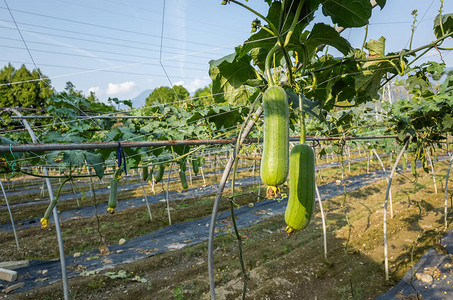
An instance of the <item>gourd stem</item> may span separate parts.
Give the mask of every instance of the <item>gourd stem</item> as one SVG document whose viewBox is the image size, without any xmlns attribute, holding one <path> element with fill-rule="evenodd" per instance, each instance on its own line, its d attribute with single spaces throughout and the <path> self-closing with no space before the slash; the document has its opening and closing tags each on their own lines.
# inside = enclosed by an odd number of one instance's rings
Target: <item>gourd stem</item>
<svg viewBox="0 0 453 300">
<path fill-rule="evenodd" d="M 235 0 L 230 0 L 230 2 L 232 2 L 243 7 L 256 15 L 266 21 L 270 29 L 271 30 L 265 30 L 279 39 L 278 40 L 277 44 L 279 44 L 282 48 L 282 52 L 286 62 L 289 74 L 289 78 L 290 84 L 293 84 L 294 79 L 293 81 L 292 67 L 291 60 L 288 53 L 287 52 L 284 47 L 285 43 L 282 39 L 277 28 L 270 22 L 271 21 L 253 9 L 246 5 Z M 300 8 L 298 7 L 299 14 L 302 7 L 302 3 L 305 1 L 301 1 L 301 3 L 299 3 Z M 298 17 L 297 16 L 295 24 L 293 20 L 294 28 L 297 23 L 297 21 Z M 272 82 L 274 81 L 270 81 L 268 82 Z M 264 28 L 266 27 L 261 27 Z"/>
<path fill-rule="evenodd" d="M 364 46 L 365 48 L 366 41 L 368 34 L 368 23 L 365 28 L 365 33 L 364 40 L 362 44 L 361 52 L 363 52 Z"/>
<path fill-rule="evenodd" d="M 443 26 L 443 18 L 442 14 L 443 10 L 443 0 L 440 0 L 441 5 L 439 9 L 439 23 L 441 31 L 442 36 L 446 35 L 445 34 L 445 32 Z"/>
<path fill-rule="evenodd" d="M 275 84 L 270 69 L 270 64 L 271 58 L 273 55 L 277 50 L 279 46 L 279 45 L 277 42 L 272 49 L 269 52 L 266 57 L 265 62 L 265 69 L 266 75 L 268 82 L 268 86 L 274 86 Z"/>
<path fill-rule="evenodd" d="M 285 40 L 282 44 L 282 41 L 281 36 L 278 36 L 279 42 L 281 46 L 282 52 L 284 56 L 286 64 L 287 64 L 287 69 L 289 76 L 289 81 L 292 86 L 294 82 L 294 81 L 292 69 L 292 63 L 288 53 L 285 48 L 289 42 L 291 37 L 298 22 L 298 21 L 302 7 L 305 1 L 306 0 L 303 0 L 299 2 L 293 21 L 287 34 Z M 283 5 L 282 9 L 282 11 L 284 7 Z M 306 56 L 304 53 L 304 57 Z"/>
<path fill-rule="evenodd" d="M 282 4 L 280 12 L 279 25 L 279 29 L 278 27 L 279 33 L 282 31 L 284 23 L 283 18 L 284 20 L 285 8 L 285 2 L 287 1 L 283 0 L 282 0 Z"/>
<path fill-rule="evenodd" d="M 246 296 L 247 284 L 248 277 L 243 258 L 242 249 L 242 240 L 238 230 L 237 225 L 235 220 L 234 207 L 233 200 L 234 199 L 230 198 L 230 208 L 232 221 L 234 229 L 238 244 L 239 258 L 240 263 L 243 276 L 243 288 L 242 299 L 245 299 Z M 237 156 L 235 160 L 237 163 Z"/>
<path fill-rule="evenodd" d="M 56 197 L 50 202 L 48 207 L 45 213 L 44 217 L 47 219 L 49 219 L 50 215 L 51 214 L 53 209 L 56 205 L 58 203 L 59 197 L 61 193 L 62 188 L 70 179 L 71 181 L 71 177 L 67 177 L 58 187 Z"/>
<path fill-rule="evenodd" d="M 305 123 L 304 118 L 305 120 L 305 115 L 303 107 L 303 97 L 301 93 L 299 95 L 299 107 L 301 112 L 300 121 L 300 127 L 301 125 L 300 134 L 300 143 L 303 144 L 305 143 L 306 139 L 306 132 Z"/>
<path fill-rule="evenodd" d="M 303 5 L 305 1 L 305 0 L 299 2 L 294 18 L 289 30 L 286 36 L 284 44 L 283 43 L 282 47 L 286 47 L 289 42 L 291 37 L 298 22 L 299 16 Z"/>
</svg>

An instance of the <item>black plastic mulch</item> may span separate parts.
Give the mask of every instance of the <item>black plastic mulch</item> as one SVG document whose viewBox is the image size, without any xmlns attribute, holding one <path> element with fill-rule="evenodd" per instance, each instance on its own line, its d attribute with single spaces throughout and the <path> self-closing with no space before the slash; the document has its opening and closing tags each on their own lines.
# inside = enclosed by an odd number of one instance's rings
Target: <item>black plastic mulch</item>
<svg viewBox="0 0 453 300">
<path fill-rule="evenodd" d="M 406 273 L 396 286 L 380 296 L 375 300 L 406 299 L 417 299 L 417 293 L 420 299 L 443 299 L 441 300 L 453 299 L 453 265 L 451 256 L 453 253 L 453 231 L 450 231 L 443 236 L 440 242 L 441 246 L 437 250 L 433 248 L 429 249 L 415 265 L 415 266 Z"/>
</svg>

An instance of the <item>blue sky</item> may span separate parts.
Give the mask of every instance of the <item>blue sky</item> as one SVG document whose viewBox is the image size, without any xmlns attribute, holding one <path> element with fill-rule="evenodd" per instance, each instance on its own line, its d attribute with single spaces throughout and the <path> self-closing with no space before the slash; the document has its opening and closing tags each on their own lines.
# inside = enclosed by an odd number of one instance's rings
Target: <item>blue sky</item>
<svg viewBox="0 0 453 300">
<path fill-rule="evenodd" d="M 16 1 L 6 0 L 11 11 L 7 11 L 5 2 L 0 2 L 0 65 L 4 66 L 9 62 L 18 67 L 23 64 L 33 69 L 32 61 L 12 20 L 12 14 L 26 42 L 34 61 L 44 74 L 51 78 L 53 86 L 58 90 L 63 90 L 66 81 L 70 81 L 86 94 L 92 89 L 101 101 L 111 97 L 130 99 L 147 89 L 152 89 L 163 85 L 182 84 L 191 92 L 209 83 L 208 62 L 233 52 L 234 46 L 241 44 L 250 34 L 250 23 L 256 16 L 236 5 L 220 6 L 220 0 L 156 0 L 149 1 L 101 0 L 62 0 L 56 1 L 44 0 L 36 1 L 26 0 Z M 434 19 L 440 4 L 440 0 L 387 0 L 387 5 L 382 11 L 376 8 L 370 21 L 368 39 L 377 39 L 386 36 L 386 51 L 398 51 L 408 46 L 412 20 L 411 11 L 417 8 L 419 21 L 412 48 L 423 45 L 435 39 L 432 29 Z M 342 35 L 350 40 L 354 47 L 361 47 L 365 31 L 361 29 L 346 29 Z M 250 0 L 246 3 L 264 14 L 267 10 L 267 4 L 262 0 Z M 444 13 L 453 13 L 453 0 L 444 0 Z M 447 66 L 453 67 L 453 54 L 447 51 L 443 54 Z M 431 51 L 426 60 L 440 60 L 437 51 Z M 317 16 L 317 22 L 332 23 L 319 12 Z M 453 47 L 452 40 L 442 46 Z"/>
</svg>

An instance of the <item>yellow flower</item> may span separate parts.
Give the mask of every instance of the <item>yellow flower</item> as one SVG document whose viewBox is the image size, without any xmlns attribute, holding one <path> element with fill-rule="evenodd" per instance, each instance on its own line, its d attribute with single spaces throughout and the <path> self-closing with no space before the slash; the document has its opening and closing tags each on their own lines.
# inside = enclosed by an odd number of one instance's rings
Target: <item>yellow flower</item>
<svg viewBox="0 0 453 300">
<path fill-rule="evenodd" d="M 43 219 L 42 217 L 40 221 L 41 225 L 41 229 L 45 229 L 47 226 L 49 221 L 48 219 L 43 217 Z"/>
</svg>

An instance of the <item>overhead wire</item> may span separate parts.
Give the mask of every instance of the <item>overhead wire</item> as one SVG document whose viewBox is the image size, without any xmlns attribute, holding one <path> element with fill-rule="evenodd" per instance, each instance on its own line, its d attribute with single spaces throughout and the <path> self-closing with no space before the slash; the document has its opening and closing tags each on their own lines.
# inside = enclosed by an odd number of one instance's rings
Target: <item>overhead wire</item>
<svg viewBox="0 0 453 300">
<path fill-rule="evenodd" d="M 66 32 L 89 36 L 97 38 L 103 38 L 116 41 L 123 41 L 129 43 L 125 45 L 117 43 L 95 40 L 77 37 L 52 33 L 24 29 L 21 31 L 31 33 L 38 35 L 42 35 L 61 38 L 86 42 L 94 43 L 104 45 L 108 45 L 126 48 L 149 51 L 154 49 L 152 49 L 130 45 L 130 43 L 142 44 L 144 45 L 156 47 L 158 48 L 160 46 L 158 44 L 139 42 L 132 40 L 117 38 L 113 39 L 112 37 L 100 35 L 77 32 L 68 30 L 58 29 L 53 29 L 49 27 L 43 26 L 39 26 L 39 27 Z M 166 46 L 165 48 L 178 50 L 182 49 L 178 47 Z M 15 29 L 10 27 L 4 26 L 0 26 L 0 28 L 5 29 L 9 29 L 13 30 Z M 166 51 L 166 53 L 173 54 L 182 54 L 184 53 Z M 197 51 L 197 49 L 187 49 L 184 51 Z M 198 56 L 201 58 L 207 58 L 207 56 Z"/>
<path fill-rule="evenodd" d="M 119 12 L 108 10 L 106 10 L 104 6 L 101 8 L 91 6 L 83 5 L 78 2 L 66 1 L 61 0 L 58 2 L 66 3 L 84 8 L 99 10 L 103 13 L 108 13 L 118 15 L 122 16 L 120 17 L 128 16 L 134 19 L 149 21 L 154 19 L 148 16 L 146 18 L 138 16 L 137 14 L 131 15 L 132 14 L 127 14 L 123 11 Z M 214 23 L 204 22 L 199 18 L 191 18 L 185 16 L 186 21 L 190 21 L 189 24 L 203 24 L 206 26 L 199 26 L 196 28 L 198 32 L 201 32 L 213 34 L 217 34 L 217 31 L 206 30 L 206 28 L 214 28 L 225 29 L 220 25 Z M 145 11 L 152 12 L 160 17 L 160 13 L 156 11 L 150 10 L 142 7 L 136 9 L 140 11 L 140 12 Z M 121 5 L 129 9 L 134 8 L 133 4 L 129 2 L 127 3 L 121 3 Z M 174 15 L 167 12 L 167 16 L 174 18 L 175 20 L 179 20 L 181 16 Z M 232 30 L 224 34 L 233 37 L 235 33 L 233 27 Z M 191 29 L 191 27 L 185 25 L 177 24 L 178 28 Z M 156 25 L 160 23 L 159 21 L 155 21 Z M 109 1 L 110 5 L 113 1 Z M 236 28 L 239 29 L 239 27 Z"/>
<path fill-rule="evenodd" d="M 127 63 L 129 63 L 136 64 L 140 62 L 121 59 L 117 59 L 102 57 L 95 57 L 91 56 L 72 53 L 65 53 L 53 51 L 36 49 L 30 48 L 26 49 L 26 48 L 11 46 L 1 45 L 0 43 L 0 47 L 8 48 L 13 49 L 25 50 L 29 51 L 31 50 L 35 52 L 47 53 L 57 55 L 71 56 L 76 57 L 80 57 L 90 59 L 102 60 L 109 61 Z M 185 69 L 199 71 L 205 71 L 205 69 L 195 68 L 189 67 L 185 67 Z M 149 63 L 142 63 L 142 65 L 145 65 L 158 66 L 157 64 Z M 170 65 L 167 67 L 172 68 L 180 68 L 177 66 L 172 66 Z"/>
<path fill-rule="evenodd" d="M 165 67 L 162 62 L 162 54 L 164 35 L 165 14 L 165 12 L 166 0 L 163 0 L 163 9 L 161 23 L 161 37 L 160 42 L 159 61 L 160 65 L 166 77 L 170 84 L 170 87 L 173 87 L 173 83 L 169 76 L 169 75 L 166 70 Z M 178 95 L 175 89 L 173 88 L 172 90 L 175 95 L 177 100 L 179 101 L 180 100 Z"/>
<path fill-rule="evenodd" d="M 160 18 L 160 12 L 155 11 L 148 9 L 148 7 L 139 6 L 135 5 L 135 2 L 122 2 L 111 0 L 103 0 L 110 4 L 115 3 L 125 7 L 135 9 L 139 11 L 144 11 L 152 13 L 158 15 Z M 205 22 L 204 19 L 187 17 L 186 15 L 186 20 L 190 21 L 191 25 L 192 23 L 205 24 L 203 25 L 208 26 L 211 28 L 215 28 L 224 29 L 224 25 L 219 25 L 215 23 Z M 242 29 L 241 27 L 237 26 L 234 25 L 236 24 L 232 24 L 230 28 L 233 33 L 235 33 L 237 29 L 238 30 Z M 173 17 L 177 19 L 180 16 L 172 15 L 171 13 L 167 13 L 168 16 Z M 194 1 L 190 2 L 191 7 L 192 6 L 196 5 L 196 1 Z M 199 9 L 205 9 L 204 4 L 201 4 L 204 6 Z M 197 29 L 198 31 L 198 26 Z"/>
<path fill-rule="evenodd" d="M 117 27 L 113 27 L 109 26 L 74 20 L 71 19 L 48 15 L 32 12 L 16 9 L 12 9 L 10 10 L 19 13 L 52 19 L 66 22 L 71 23 L 105 29 L 112 30 L 129 34 L 134 34 L 142 36 L 152 37 L 153 38 L 160 39 L 160 36 L 144 32 L 135 31 Z M 180 42 L 184 42 L 190 44 L 198 45 L 207 47 L 211 47 L 212 45 L 205 43 L 196 42 L 179 39 L 175 38 L 167 37 L 164 39 L 168 40 Z M 0 6 L 0 9 L 7 9 L 5 8 Z"/>
<path fill-rule="evenodd" d="M 146 73 L 132 72 L 127 71 L 109 70 L 99 70 L 99 72 L 104 72 L 114 74 L 120 74 L 135 75 L 139 76 L 156 77 L 163 77 L 163 75 L 161 74 Z M 57 65 L 40 63 L 39 65 L 41 66 L 57 68 L 70 69 L 88 71 L 92 69 L 81 67 L 75 66 L 61 65 Z M 10 60 L 1 60 L 0 58 L 0 62 L 3 62 L 16 64 L 33 65 L 29 62 Z M 180 79 L 193 79 L 191 80 L 199 79 L 199 77 L 193 77 L 183 76 L 173 75 L 172 77 Z"/>
<path fill-rule="evenodd" d="M 91 73 L 102 71 L 115 69 L 120 68 L 141 65 L 153 62 L 158 62 L 161 60 L 146 60 L 144 61 L 135 63 L 131 63 L 113 66 L 94 69 L 88 71 L 80 72 L 75 72 L 57 75 L 52 76 L 48 76 L 42 79 L 35 79 L 19 81 L 7 83 L 0 84 L 0 86 L 4 86 L 23 83 L 39 81 L 43 80 L 60 78 L 65 77 L 77 75 L 81 75 Z M 162 61 L 173 60 L 179 58 L 190 56 L 191 54 L 202 53 L 209 51 L 210 50 L 201 50 L 199 51 L 182 55 L 174 55 L 176 56 L 162 58 Z M 236 46 L 235 45 L 227 45 L 212 49 L 221 49 L 230 48 Z M 268 38 L 262 39 L 267 40 Z"/>
<path fill-rule="evenodd" d="M 152 49 L 141 47 L 134 46 L 130 45 L 125 45 L 114 43 L 96 40 L 85 39 L 67 36 L 31 31 L 23 30 L 23 32 L 27 32 L 32 33 L 39 35 L 55 37 L 67 39 L 72 40 L 76 40 L 98 44 L 101 46 L 107 45 L 120 47 L 128 49 L 133 49 L 145 51 L 157 51 L 157 49 Z M 114 54 L 121 55 L 125 53 L 121 53 L 96 49 L 88 49 L 79 47 L 63 45 L 59 45 L 55 44 L 31 41 L 31 43 L 50 46 L 60 47 L 64 47 L 82 50 L 101 52 L 108 52 Z M 201 59 L 207 59 L 211 56 L 202 55 L 188 55 L 188 56 Z M 184 53 L 178 52 L 166 51 L 167 54 L 183 55 L 190 52 L 184 50 Z M 6 27 L 0 25 L 0 28 L 11 30 L 14 30 L 14 28 Z M 2 39 L 16 40 L 8 37 Z M 151 58 L 148 56 L 142 56 L 145 58 Z M 211 52 L 215 53 L 215 49 Z M 208 51 L 204 53 L 210 53 Z M 128 55 L 129 56 L 135 56 L 133 55 Z"/>
</svg>

